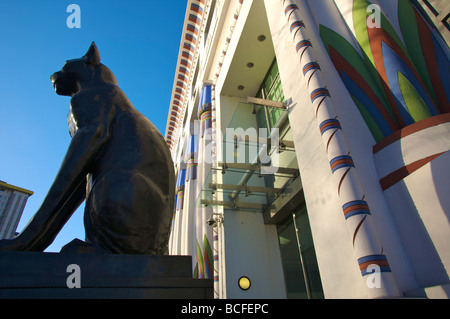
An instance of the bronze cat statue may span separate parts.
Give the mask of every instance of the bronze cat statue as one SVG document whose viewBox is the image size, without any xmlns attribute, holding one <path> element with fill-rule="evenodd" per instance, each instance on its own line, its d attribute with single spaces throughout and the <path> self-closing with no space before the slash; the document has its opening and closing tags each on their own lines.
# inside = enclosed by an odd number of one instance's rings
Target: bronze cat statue
<svg viewBox="0 0 450 319">
<path fill-rule="evenodd" d="M 13 239 L 0 241 L 0 251 L 43 251 L 51 244 L 63 226 L 83 201 L 86 200 L 84 218 L 86 237 L 85 241 L 76 239 L 62 248 L 61 252 L 91 252 L 125 254 L 166 254 L 174 202 L 175 181 L 173 164 L 169 150 L 163 137 L 154 125 L 134 107 L 120 88 L 114 75 L 107 67 L 100 63 L 99 51 L 93 41 L 86 55 L 79 59 L 67 60 L 61 71 L 53 73 L 51 80 L 57 94 L 71 97 L 68 119 L 71 141 L 60 169 L 47 195 L 38 211 L 20 234 Z"/>
</svg>

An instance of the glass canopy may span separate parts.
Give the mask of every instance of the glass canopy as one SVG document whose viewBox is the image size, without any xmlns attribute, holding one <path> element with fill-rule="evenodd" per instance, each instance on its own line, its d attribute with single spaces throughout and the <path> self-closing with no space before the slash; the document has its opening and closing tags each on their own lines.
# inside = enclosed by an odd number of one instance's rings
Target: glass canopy
<svg viewBox="0 0 450 319">
<path fill-rule="evenodd" d="M 287 115 L 288 110 L 283 107 L 282 103 L 249 98 L 249 100 L 270 105 L 264 105 L 253 103 L 239 103 L 226 130 L 223 135 L 221 150 L 222 159 L 214 163 L 204 183 L 196 203 L 197 207 L 216 206 L 221 206 L 226 209 L 247 210 L 261 212 L 267 211 L 276 200 L 286 195 L 286 190 L 295 185 L 296 190 L 300 187 L 298 166 L 290 127 Z M 278 114 L 276 121 L 272 121 L 274 113 Z M 266 123 L 274 122 L 269 129 Z M 267 117 L 271 121 L 266 121 Z"/>
</svg>

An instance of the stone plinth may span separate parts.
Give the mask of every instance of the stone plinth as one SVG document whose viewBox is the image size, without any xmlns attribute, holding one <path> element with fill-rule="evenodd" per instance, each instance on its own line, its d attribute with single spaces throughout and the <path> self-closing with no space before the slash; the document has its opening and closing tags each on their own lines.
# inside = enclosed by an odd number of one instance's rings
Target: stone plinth
<svg viewBox="0 0 450 319">
<path fill-rule="evenodd" d="M 213 281 L 205 279 L 201 280 L 192 278 L 191 256 L 160 256 L 138 255 L 88 254 L 28 252 L 0 252 L 0 298 L 48 298 L 62 299 L 71 298 L 96 299 L 100 298 L 125 299 L 206 299 L 213 298 Z M 67 286 L 77 286 L 78 283 L 81 288 L 70 288 Z"/>
</svg>

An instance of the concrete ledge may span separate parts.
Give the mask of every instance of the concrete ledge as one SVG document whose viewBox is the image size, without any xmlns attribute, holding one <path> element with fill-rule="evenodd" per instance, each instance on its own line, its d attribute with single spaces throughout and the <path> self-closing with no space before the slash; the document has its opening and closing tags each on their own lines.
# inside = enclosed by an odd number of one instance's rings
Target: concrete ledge
<svg viewBox="0 0 450 319">
<path fill-rule="evenodd" d="M 166 299 L 206 299 L 213 298 L 213 281 L 205 279 L 201 280 L 192 278 L 191 256 L 160 256 L 138 255 L 86 254 L 23 252 L 0 252 L 0 298 L 28 298 L 61 299 L 72 298 L 95 299 L 109 298 L 120 299 L 139 299 L 143 298 Z M 69 277 L 76 274 L 67 267 L 76 264 L 79 268 L 79 281 L 81 288 L 68 288 L 67 281 L 72 281 Z"/>
<path fill-rule="evenodd" d="M 415 290 L 405 293 L 405 296 L 410 297 L 424 298 L 431 299 L 450 299 L 450 284 L 444 284 L 442 285 L 438 285 Z"/>
</svg>

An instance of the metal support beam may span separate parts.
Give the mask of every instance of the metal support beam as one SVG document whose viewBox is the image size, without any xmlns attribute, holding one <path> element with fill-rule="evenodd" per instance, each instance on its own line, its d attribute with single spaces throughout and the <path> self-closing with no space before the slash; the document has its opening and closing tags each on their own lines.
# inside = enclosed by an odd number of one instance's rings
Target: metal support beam
<svg viewBox="0 0 450 319">
<path fill-rule="evenodd" d="M 227 207 L 233 209 L 246 209 L 257 210 L 261 212 L 262 213 L 266 205 L 262 204 L 255 203 L 241 202 L 221 201 L 215 200 L 201 200 L 201 204 L 207 206 L 209 205 L 214 206 L 222 206 Z"/>
<path fill-rule="evenodd" d="M 254 164 L 240 163 L 219 162 L 219 168 L 217 169 L 223 169 L 225 166 L 225 172 L 227 168 L 232 169 L 240 169 L 245 170 L 260 171 L 261 167 L 263 167 L 263 165 L 259 163 Z M 279 174 L 291 175 L 294 178 L 299 176 L 299 172 L 298 169 L 294 168 L 290 168 L 278 167 L 276 173 Z"/>
<path fill-rule="evenodd" d="M 286 103 L 282 102 L 269 100 L 257 98 L 255 97 L 247 97 L 247 103 L 257 104 L 260 105 L 278 108 L 285 109 L 286 109 Z"/>
<path fill-rule="evenodd" d="M 237 137 L 237 141 L 239 142 L 244 141 L 247 143 L 264 144 L 270 145 L 272 140 L 271 138 L 260 137 L 256 137 L 248 135 L 240 135 L 236 134 L 232 137 Z M 294 148 L 294 142 L 292 141 L 284 140 L 282 138 L 279 142 L 280 146 L 284 146 L 288 148 Z"/>
<path fill-rule="evenodd" d="M 208 188 L 214 189 L 233 190 L 248 191 L 252 193 L 255 192 L 265 193 L 269 194 L 281 192 L 283 190 L 280 188 L 272 188 L 256 186 L 241 185 L 221 184 L 216 184 L 210 183 Z"/>
</svg>

